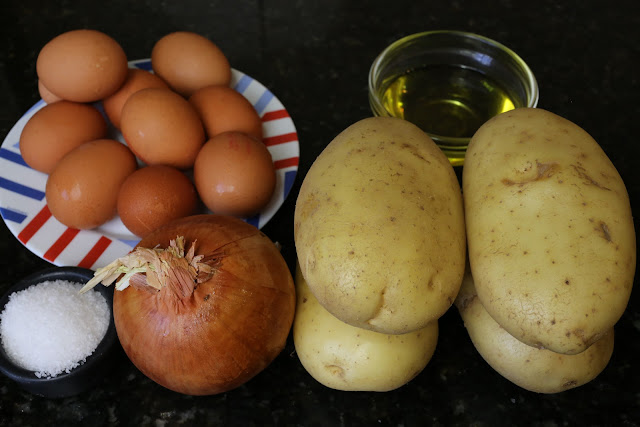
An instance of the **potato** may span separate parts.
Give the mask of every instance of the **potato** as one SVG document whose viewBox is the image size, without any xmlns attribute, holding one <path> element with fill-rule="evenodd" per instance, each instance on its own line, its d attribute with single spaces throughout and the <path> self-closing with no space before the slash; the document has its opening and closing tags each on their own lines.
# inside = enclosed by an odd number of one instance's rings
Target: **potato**
<svg viewBox="0 0 640 427">
<path fill-rule="evenodd" d="M 436 348 L 438 337 L 438 324 L 436 320 L 420 330 L 400 335 L 388 335 L 363 329 L 349 325 L 337 319 L 322 307 L 310 291 L 297 266 L 295 278 L 296 284 L 297 304 L 293 327 L 293 338 L 297 354 L 303 366 L 312 377 L 322 384 L 330 388 L 346 391 L 389 391 L 405 385 L 422 371 L 430 360 Z"/>
<path fill-rule="evenodd" d="M 574 123 L 545 110 L 522 108 L 503 113 L 486 122 L 472 138 L 467 151 L 463 173 L 463 189 L 470 265 L 480 300 L 491 316 L 513 336 L 529 345 L 566 354 L 582 352 L 609 332 L 623 313 L 630 297 L 636 261 L 635 234 L 628 195 L 622 179 L 609 159 L 593 138 Z"/>
<path fill-rule="evenodd" d="M 474 346 L 487 363 L 502 376 L 517 385 L 530 391 L 541 393 L 556 393 L 580 386 L 592 380 L 601 373 L 608 363 L 612 354 L 614 345 L 614 333 L 612 328 L 585 351 L 574 355 L 559 354 L 545 349 L 540 349 L 526 345 L 511 335 L 490 316 L 477 297 L 472 278 L 469 273 L 465 278 L 458 297 L 455 302 Z"/>
<path fill-rule="evenodd" d="M 401 119 L 376 117 L 361 120 L 340 133 L 315 160 L 301 186 L 295 210 L 294 235 L 301 270 L 311 290 L 325 308 L 340 320 L 351 325 L 387 334 L 401 334 L 420 329 L 438 318 L 451 306 L 460 286 L 464 270 L 466 246 L 461 191 L 452 166 L 432 140 L 416 126 Z"/>
</svg>

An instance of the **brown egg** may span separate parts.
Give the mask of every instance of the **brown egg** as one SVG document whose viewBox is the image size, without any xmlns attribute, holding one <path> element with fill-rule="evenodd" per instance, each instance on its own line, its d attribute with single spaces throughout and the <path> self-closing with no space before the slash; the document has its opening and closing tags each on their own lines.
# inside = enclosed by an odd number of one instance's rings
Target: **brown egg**
<svg viewBox="0 0 640 427">
<path fill-rule="evenodd" d="M 73 149 L 85 142 L 106 137 L 107 133 L 107 124 L 101 113 L 91 105 L 67 101 L 59 101 L 44 106 L 33 115 L 25 125 L 21 134 L 19 142 L 21 154 L 26 163 L 32 168 L 45 173 L 50 173 L 61 158 Z"/>
<path fill-rule="evenodd" d="M 231 68 L 227 58 L 218 46 L 204 36 L 191 32 L 181 31 L 168 34 L 157 41 L 152 50 L 151 58 L 153 71 L 161 77 L 177 92 L 187 97 L 198 89 L 211 85 L 224 85 L 228 86 L 231 80 Z"/>
<path fill-rule="evenodd" d="M 49 104 L 61 100 L 61 98 L 54 94 L 45 87 L 39 79 L 38 81 L 38 91 L 40 96 L 45 102 Z"/>
<path fill-rule="evenodd" d="M 36 66 L 38 78 L 47 89 L 60 98 L 78 102 L 92 102 L 100 100 L 114 93 L 123 83 L 127 74 L 128 67 L 126 54 L 118 42 L 109 36 L 99 31 L 82 29 L 69 31 L 61 34 L 49 41 L 40 51 L 37 59 Z"/>
<path fill-rule="evenodd" d="M 276 179 L 275 170 L 270 152 L 262 142 L 246 134 L 238 132 L 225 132 L 214 137 L 205 143 L 197 157 L 194 166 L 194 180 L 198 194 L 207 207 L 215 213 L 244 217 L 252 215 L 260 211 L 270 200 L 275 188 Z"/>
<path fill-rule="evenodd" d="M 118 213 L 123 224 L 134 234 L 141 237 L 172 220 L 187 216 L 194 212 L 198 201 L 196 191 L 193 184 L 184 173 L 174 167 L 158 165 L 140 168 L 127 178 L 120 189 L 117 206 Z"/>
<path fill-rule="evenodd" d="M 135 68 L 131 68 L 123 85 L 113 94 L 103 100 L 104 111 L 111 122 L 116 128 L 120 129 L 120 121 L 122 109 L 129 96 L 138 91 L 145 88 L 163 88 L 168 89 L 168 85 L 158 76 L 146 70 Z"/>
<path fill-rule="evenodd" d="M 262 123 L 260 118 L 254 107 L 244 96 L 233 89 L 225 86 L 208 86 L 197 91 L 189 98 L 189 102 L 193 105 L 198 112 L 203 122 L 208 137 L 211 138 L 221 133 L 231 131 L 236 131 L 246 133 L 262 140 Z"/>
<path fill-rule="evenodd" d="M 204 127 L 196 111 L 189 102 L 176 93 L 168 89 L 149 88 L 140 90 L 129 97 L 122 110 L 121 119 L 121 130 L 125 140 L 133 152 L 147 165 L 156 165 L 161 164 L 183 169 L 191 167 L 205 139 Z"/>
<path fill-rule="evenodd" d="M 77 147 L 62 158 L 47 180 L 45 192 L 47 203 L 51 214 L 63 224 L 69 227 L 79 229 L 89 229 L 94 228 L 106 222 L 115 216 L 117 209 L 117 199 L 119 190 L 126 177 L 135 171 L 137 166 L 135 157 L 127 147 L 118 141 L 107 139 L 102 139 L 87 142 Z"/>
</svg>

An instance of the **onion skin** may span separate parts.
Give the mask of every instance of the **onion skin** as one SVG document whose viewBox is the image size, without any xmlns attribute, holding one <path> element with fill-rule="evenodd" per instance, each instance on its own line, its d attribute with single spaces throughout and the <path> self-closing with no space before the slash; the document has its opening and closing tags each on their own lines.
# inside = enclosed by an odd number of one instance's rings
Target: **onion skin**
<svg viewBox="0 0 640 427">
<path fill-rule="evenodd" d="M 131 286 L 114 292 L 113 311 L 115 324 L 120 342 L 127 356 L 142 373 L 157 383 L 171 390 L 188 395 L 208 395 L 221 393 L 240 386 L 266 368 L 283 349 L 292 325 L 295 309 L 295 289 L 291 273 L 280 252 L 269 238 L 253 226 L 239 219 L 217 215 L 197 215 L 174 221 L 154 231 L 141 240 L 137 247 L 153 248 L 158 245 L 165 249 L 176 236 L 184 236 L 186 248 L 195 240 L 196 255 L 205 255 L 205 259 L 213 259 L 214 272 L 210 278 L 182 296 L 170 285 L 158 290 L 145 285 L 137 284 L 135 278 L 145 278 L 141 273 L 132 277 Z"/>
</svg>

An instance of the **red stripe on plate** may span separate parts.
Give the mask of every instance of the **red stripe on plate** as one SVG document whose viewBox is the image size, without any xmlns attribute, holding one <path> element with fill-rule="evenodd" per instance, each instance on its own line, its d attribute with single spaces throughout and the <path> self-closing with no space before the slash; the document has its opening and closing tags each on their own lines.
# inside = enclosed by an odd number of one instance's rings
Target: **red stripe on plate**
<svg viewBox="0 0 640 427">
<path fill-rule="evenodd" d="M 275 161 L 274 163 L 275 169 L 282 169 L 288 167 L 294 166 L 298 166 L 299 161 L 299 157 L 293 157 L 291 158 L 283 159 Z"/>
<path fill-rule="evenodd" d="M 111 244 L 112 240 L 102 235 L 100 238 L 87 254 L 80 262 L 77 267 L 80 267 L 90 269 L 97 260 L 104 252 L 108 247 Z"/>
<path fill-rule="evenodd" d="M 78 229 L 67 228 L 62 234 L 44 254 L 43 258 L 51 262 L 53 262 L 58 256 L 68 245 L 79 232 Z"/>
<path fill-rule="evenodd" d="M 262 121 L 268 121 L 286 118 L 290 117 L 287 111 L 283 109 L 281 110 L 272 111 L 265 113 L 262 117 Z"/>
<path fill-rule="evenodd" d="M 46 204 L 41 210 L 22 230 L 18 235 L 18 239 L 25 245 L 33 236 L 47 221 L 51 216 L 51 212 Z"/>
<path fill-rule="evenodd" d="M 266 146 L 271 146 L 289 142 L 297 141 L 298 137 L 296 132 L 291 133 L 283 134 L 271 137 L 264 138 L 263 140 Z"/>
</svg>

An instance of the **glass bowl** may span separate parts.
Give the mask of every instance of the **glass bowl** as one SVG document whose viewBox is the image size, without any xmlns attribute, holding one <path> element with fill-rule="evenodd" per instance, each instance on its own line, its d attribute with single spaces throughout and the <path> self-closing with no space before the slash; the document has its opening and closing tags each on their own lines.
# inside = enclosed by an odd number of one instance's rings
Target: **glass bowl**
<svg viewBox="0 0 640 427">
<path fill-rule="evenodd" d="M 491 39 L 471 33 L 458 31 L 428 31 L 407 36 L 391 44 L 378 55 L 370 69 L 368 79 L 369 103 L 374 115 L 399 117 L 415 124 L 428 134 L 447 156 L 454 166 L 462 165 L 467 146 L 475 131 L 486 121 L 499 113 L 520 107 L 536 107 L 539 96 L 538 86 L 534 75 L 526 63 L 514 52 L 505 46 Z"/>
<path fill-rule="evenodd" d="M 110 318 L 108 327 L 105 335 L 92 354 L 86 358 L 85 362 L 65 373 L 49 378 L 36 376 L 35 372 L 16 365 L 8 356 L 3 345 L 0 345 L 0 372 L 17 383 L 24 389 L 36 395 L 52 398 L 60 398 L 78 394 L 88 390 L 101 382 L 112 366 L 114 355 L 118 349 L 119 345 L 112 313 L 113 289 L 102 286 L 96 286 L 95 291 L 100 292 L 105 299 L 109 308 Z M 0 313 L 3 312 L 11 294 L 45 281 L 56 280 L 63 280 L 84 284 L 93 277 L 93 270 L 76 267 L 54 267 L 37 272 L 21 280 L 11 287 L 0 299 Z"/>
</svg>

